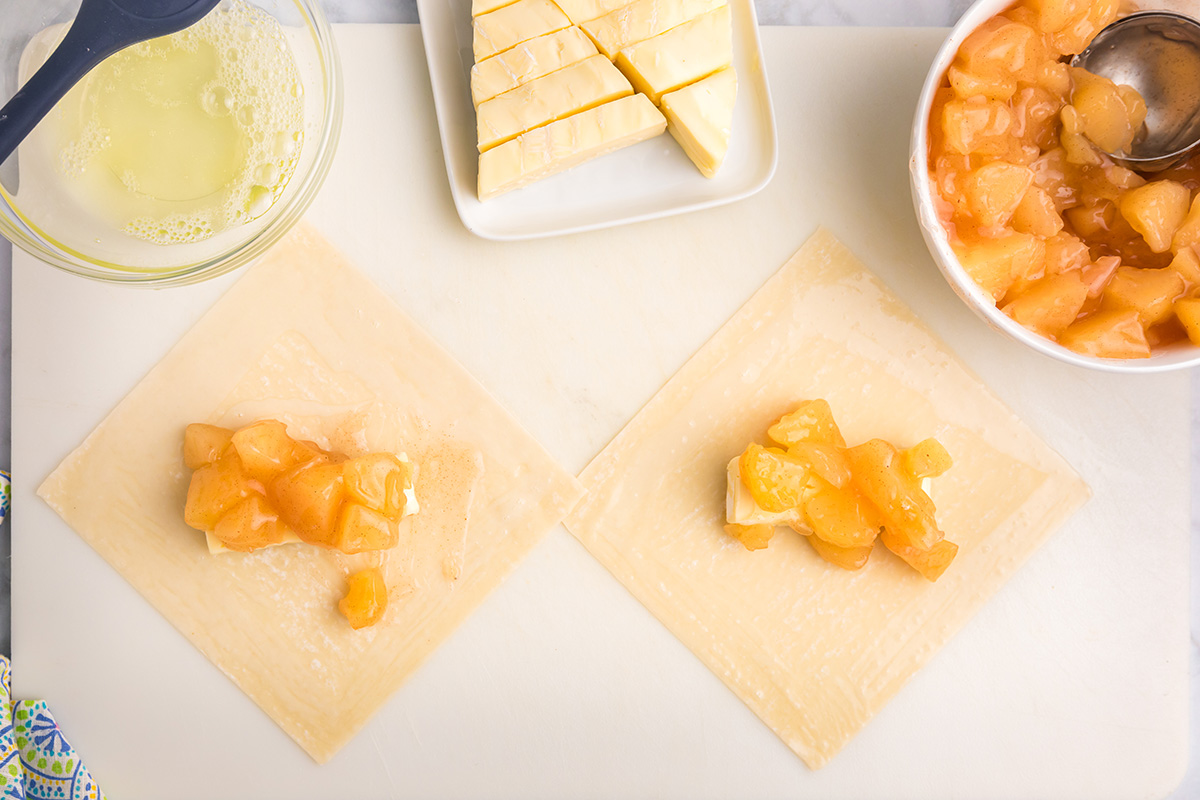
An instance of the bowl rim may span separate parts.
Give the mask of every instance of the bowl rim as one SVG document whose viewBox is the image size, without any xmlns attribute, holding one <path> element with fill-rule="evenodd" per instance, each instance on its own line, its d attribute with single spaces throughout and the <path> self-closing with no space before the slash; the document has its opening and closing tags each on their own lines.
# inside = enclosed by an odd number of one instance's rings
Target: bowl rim
<svg viewBox="0 0 1200 800">
<path fill-rule="evenodd" d="M 937 266 L 958 296 L 992 328 L 1044 355 L 1072 365 L 1100 371 L 1120 373 L 1156 373 L 1188 368 L 1200 364 L 1200 347 L 1185 343 L 1154 351 L 1148 359 L 1114 359 L 1083 355 L 1068 349 L 1025 328 L 999 309 L 993 299 L 978 286 L 962 266 L 951 248 L 948 234 L 936 214 L 928 172 L 928 124 L 934 96 L 962 41 L 983 22 L 1013 6 L 1017 0 L 976 0 L 963 15 L 940 47 L 928 72 L 916 108 L 910 142 L 909 177 L 915 212 L 925 240 Z"/>
<path fill-rule="evenodd" d="M 329 173 L 341 134 L 344 106 L 343 76 L 340 58 L 330 24 L 317 0 L 287 0 L 299 13 L 314 39 L 325 91 L 321 126 L 315 144 L 317 151 L 308 171 L 291 179 L 300 179 L 295 192 L 287 204 L 259 232 L 229 249 L 202 261 L 173 268 L 146 272 L 129 270 L 115 264 L 106 270 L 104 262 L 79 254 L 66 247 L 56 250 L 45 245 L 39 236 L 30 232 L 37 228 L 23 215 L 6 190 L 0 185 L 0 200 L 12 215 L 12 220 L 0 214 L 0 235 L 46 265 L 74 275 L 105 283 L 127 286 L 156 288 L 187 285 L 224 275 L 256 260 L 288 233 L 308 210 Z M 64 257 L 64 252 L 90 264 L 75 263 Z"/>
</svg>

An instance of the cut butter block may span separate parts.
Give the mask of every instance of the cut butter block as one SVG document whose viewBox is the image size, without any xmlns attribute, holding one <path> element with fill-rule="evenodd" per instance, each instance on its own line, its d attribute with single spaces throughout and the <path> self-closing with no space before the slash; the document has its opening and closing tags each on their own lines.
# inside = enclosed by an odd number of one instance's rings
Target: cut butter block
<svg viewBox="0 0 1200 800">
<path fill-rule="evenodd" d="M 623 6 L 630 2 L 630 0 L 557 0 L 558 6 L 564 11 L 574 24 L 579 24 L 599 17 Z"/>
<path fill-rule="evenodd" d="M 478 16 L 512 4 L 516 0 L 473 0 L 472 5 L 472 17 Z"/>
<path fill-rule="evenodd" d="M 471 86 L 473 101 L 476 106 L 491 98 L 597 54 L 597 49 L 589 37 L 579 28 L 573 26 L 560 31 L 525 41 L 502 53 L 475 64 L 471 71 Z"/>
<path fill-rule="evenodd" d="M 729 67 L 684 88 L 664 95 L 661 99 L 661 108 L 668 121 L 668 130 L 679 143 L 692 161 L 706 177 L 713 177 L 722 164 L 729 147 L 737 89 L 736 71 Z"/>
<path fill-rule="evenodd" d="M 623 49 L 617 55 L 616 64 L 626 75 L 638 91 L 648 95 L 657 105 L 662 95 L 694 82 L 730 65 L 732 58 L 732 33 L 730 12 L 727 4 L 659 35 Z"/>
<path fill-rule="evenodd" d="M 481 200 L 518 188 L 591 159 L 661 134 L 666 126 L 665 118 L 644 95 L 630 95 L 527 133 L 480 155 L 478 192 Z"/>
<path fill-rule="evenodd" d="M 529 130 L 631 94 L 631 84 L 607 58 L 598 54 L 573 65 L 557 71 L 481 103 L 476 112 L 479 150 L 485 152 Z"/>
<path fill-rule="evenodd" d="M 558 31 L 570 26 L 571 22 L 552 0 L 517 0 L 519 1 L 473 18 L 473 48 L 475 61 L 478 62 L 509 49 L 527 40 Z"/>
<path fill-rule="evenodd" d="M 831 234 L 821 230 L 678 371 L 580 475 L 589 492 L 565 524 L 599 561 L 813 769 L 827 763 L 984 604 L 1089 496 L 1088 488 L 1071 467 L 997 399 L 962 362 Z M 858 444 L 876 436 L 906 447 L 935 435 L 953 457 L 953 467 L 934 482 L 937 522 L 960 550 L 954 564 L 932 584 L 881 547 L 858 572 L 847 572 L 824 562 L 801 535 L 780 529 L 765 551 L 751 552 L 724 531 L 728 465 L 764 428 L 804 399 L 827 398 L 847 441 Z"/>
<path fill-rule="evenodd" d="M 590 21 L 582 23 L 582 27 L 605 55 L 614 58 L 621 49 L 658 35 L 694 18 L 727 4 L 727 0 L 636 0 L 630 4 Z"/>
<path fill-rule="evenodd" d="M 780 525 L 801 524 L 801 515 L 799 509 L 795 508 L 777 513 L 768 511 L 757 504 L 741 477 L 739 462 L 741 457 L 734 457 L 727 466 L 726 497 L 726 522 L 743 525 L 756 525 L 761 524 Z"/>
</svg>

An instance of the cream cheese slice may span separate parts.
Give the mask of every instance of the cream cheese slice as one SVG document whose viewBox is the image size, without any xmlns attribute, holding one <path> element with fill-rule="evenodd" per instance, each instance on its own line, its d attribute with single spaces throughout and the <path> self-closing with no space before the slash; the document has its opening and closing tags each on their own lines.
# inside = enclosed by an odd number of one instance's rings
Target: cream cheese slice
<svg viewBox="0 0 1200 800">
<path fill-rule="evenodd" d="M 549 123 L 634 93 L 630 83 L 606 57 L 598 54 L 573 65 L 557 71 L 481 103 L 476 112 L 479 150 L 483 153 L 525 132 Z"/>
<path fill-rule="evenodd" d="M 666 32 L 625 48 L 617 53 L 616 64 L 626 75 L 638 91 L 648 95 L 657 106 L 662 95 L 697 81 L 730 65 L 732 61 L 732 36 L 730 8 L 725 5 L 680 25 Z"/>
<path fill-rule="evenodd" d="M 415 466 L 405 486 L 404 493 L 406 500 L 401 519 L 417 514 L 420 510 L 420 505 L 415 492 L 415 484 L 417 469 Z M 222 553 L 233 552 L 211 533 L 205 532 L 206 542 L 209 552 L 214 555 Z M 284 526 L 285 531 L 280 542 L 267 545 L 262 549 L 300 542 L 302 541 L 291 529 Z M 404 453 L 400 453 L 395 456 L 402 462 L 410 463 L 408 456 Z"/>
<path fill-rule="evenodd" d="M 734 68 L 728 67 L 702 80 L 676 91 L 663 95 L 660 107 L 668 121 L 668 130 L 704 176 L 712 179 L 723 163 L 730 143 L 737 89 L 737 80 Z"/>
<path fill-rule="evenodd" d="M 473 18 L 512 4 L 516 0 L 472 0 L 472 9 L 471 14 Z"/>
<path fill-rule="evenodd" d="M 741 478 L 738 456 L 729 461 L 727 469 L 726 522 L 744 525 L 768 524 L 773 525 L 798 525 L 807 529 L 807 525 L 803 523 L 800 508 L 795 508 L 779 513 L 771 512 L 764 509 L 755 501 L 750 491 Z"/>
<path fill-rule="evenodd" d="M 727 0 L 634 0 L 634 2 L 580 25 L 605 55 L 614 58 L 621 49 L 666 32 L 690 20 L 727 4 Z"/>
<path fill-rule="evenodd" d="M 475 61 L 480 62 L 530 39 L 561 30 L 570 26 L 571 22 L 552 0 L 519 0 L 511 4 L 473 18 L 473 49 Z"/>
<path fill-rule="evenodd" d="M 475 64 L 471 71 L 471 87 L 475 107 L 496 96 L 599 53 L 592 41 L 580 28 L 573 26 L 563 30 L 525 41 L 502 53 Z"/>
<path fill-rule="evenodd" d="M 627 4 L 631 0 L 557 0 L 557 4 L 564 11 L 574 24 L 580 24 L 604 15 Z"/>
<path fill-rule="evenodd" d="M 643 94 L 627 96 L 555 122 L 524 134 L 482 154 L 479 161 L 478 193 L 481 201 L 515 189 L 597 157 L 661 134 L 666 128 L 666 119 Z"/>
</svg>

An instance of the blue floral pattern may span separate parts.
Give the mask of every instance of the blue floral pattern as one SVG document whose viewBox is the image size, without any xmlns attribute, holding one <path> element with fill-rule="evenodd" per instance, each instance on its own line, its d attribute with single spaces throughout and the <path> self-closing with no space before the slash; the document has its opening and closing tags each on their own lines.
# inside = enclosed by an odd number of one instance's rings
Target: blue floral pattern
<svg viewBox="0 0 1200 800">
<path fill-rule="evenodd" d="M 11 665 L 7 658 L 0 656 L 0 800 L 105 800 L 105 796 L 66 739 L 43 701 L 21 701 L 14 704 L 11 698 Z M 7 506 L 7 491 L 3 502 Z"/>
</svg>

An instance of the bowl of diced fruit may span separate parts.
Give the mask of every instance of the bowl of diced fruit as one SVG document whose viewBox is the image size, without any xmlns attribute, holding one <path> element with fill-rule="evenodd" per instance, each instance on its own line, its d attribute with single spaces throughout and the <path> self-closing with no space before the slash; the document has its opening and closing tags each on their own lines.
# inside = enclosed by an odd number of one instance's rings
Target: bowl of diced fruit
<svg viewBox="0 0 1200 800">
<path fill-rule="evenodd" d="M 1070 64 L 1102 29 L 1133 8 L 1116 0 L 979 0 L 966 12 L 937 55 L 922 92 L 914 122 L 910 168 L 914 201 L 924 236 L 938 266 L 960 297 L 992 327 L 1044 354 L 1075 365 L 1117 372 L 1154 372 L 1200 364 L 1200 155 L 1163 172 L 1143 174 L 1116 163 L 1108 154 L 1130 146 L 1140 134 L 1148 108 L 1135 90 Z"/>
</svg>

